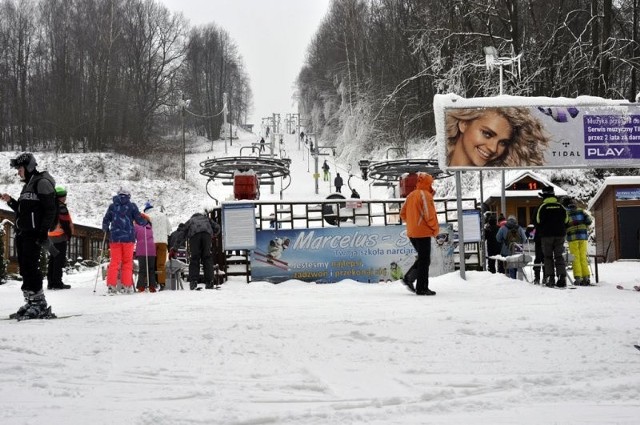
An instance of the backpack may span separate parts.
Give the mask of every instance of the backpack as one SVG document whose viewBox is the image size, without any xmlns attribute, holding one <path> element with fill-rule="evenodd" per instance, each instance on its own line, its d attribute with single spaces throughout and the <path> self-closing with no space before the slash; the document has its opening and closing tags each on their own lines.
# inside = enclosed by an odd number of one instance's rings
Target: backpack
<svg viewBox="0 0 640 425">
<path fill-rule="evenodd" d="M 523 249 L 522 244 L 524 242 L 522 239 L 519 230 L 521 229 L 518 227 L 514 227 L 507 232 L 506 239 L 506 243 L 508 248 L 511 255 L 521 253 Z"/>
</svg>

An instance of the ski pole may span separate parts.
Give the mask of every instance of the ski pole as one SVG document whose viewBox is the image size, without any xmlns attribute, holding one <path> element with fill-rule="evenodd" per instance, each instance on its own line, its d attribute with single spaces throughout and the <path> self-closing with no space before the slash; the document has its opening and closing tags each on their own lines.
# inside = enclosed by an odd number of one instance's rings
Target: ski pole
<svg viewBox="0 0 640 425">
<path fill-rule="evenodd" d="M 96 276 L 96 278 L 94 284 L 94 288 L 93 292 L 95 295 L 96 291 L 98 278 L 101 271 L 101 266 L 104 256 L 106 237 L 107 233 L 105 232 L 104 234 L 102 243 L 101 248 L 101 252 L 99 257 L 98 270 Z"/>
<path fill-rule="evenodd" d="M 149 248 L 147 238 L 147 229 L 146 224 L 143 229 L 144 233 L 144 245 L 146 249 L 145 262 L 145 266 L 146 284 L 150 291 L 149 271 L 149 261 L 148 263 L 149 254 L 148 250 Z"/>
</svg>

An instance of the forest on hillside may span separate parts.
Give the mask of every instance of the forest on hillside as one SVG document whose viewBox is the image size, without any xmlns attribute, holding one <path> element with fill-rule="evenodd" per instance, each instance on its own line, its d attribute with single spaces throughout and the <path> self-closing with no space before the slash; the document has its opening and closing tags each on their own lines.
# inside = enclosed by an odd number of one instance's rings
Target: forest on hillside
<svg viewBox="0 0 640 425">
<path fill-rule="evenodd" d="M 639 54 L 638 36 L 640 0 L 387 0 L 334 0 L 307 52 L 306 64 L 299 74 L 297 85 L 302 123 L 325 139 L 337 140 L 336 145 L 361 152 L 371 152 L 381 144 L 403 148 L 410 139 L 427 139 L 434 135 L 433 95 L 440 93 L 455 93 L 466 98 L 492 96 L 499 94 L 499 71 L 486 69 L 484 47 L 493 46 L 502 57 L 513 58 L 522 55 L 519 63 L 504 68 L 504 94 L 523 96 L 573 97 L 584 95 L 633 100 L 640 89 L 638 80 Z"/>
<path fill-rule="evenodd" d="M 156 0 L 0 0 L 0 150 L 36 150 L 44 148 L 59 152 L 86 151 L 117 151 L 123 153 L 134 153 L 146 150 L 155 136 L 168 133 L 170 128 L 180 128 L 182 118 L 191 130 L 212 140 L 218 139 L 223 121 L 223 94 L 228 93 L 229 120 L 244 123 L 252 105 L 252 93 L 240 54 L 229 33 L 213 24 L 191 28 L 181 13 L 173 13 Z M 183 101 L 189 99 L 188 109 Z"/>
</svg>

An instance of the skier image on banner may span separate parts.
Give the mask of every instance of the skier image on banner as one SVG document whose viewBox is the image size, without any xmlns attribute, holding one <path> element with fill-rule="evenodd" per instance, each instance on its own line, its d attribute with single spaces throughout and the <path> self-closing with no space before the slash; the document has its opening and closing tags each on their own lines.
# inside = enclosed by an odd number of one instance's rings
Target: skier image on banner
<svg viewBox="0 0 640 425">
<path fill-rule="evenodd" d="M 391 262 L 390 265 L 390 276 L 392 281 L 400 280 L 404 277 L 404 273 L 401 267 L 395 262 Z"/>
<path fill-rule="evenodd" d="M 282 255 L 283 251 L 289 247 L 290 243 L 290 239 L 286 238 L 282 239 L 277 237 L 278 238 L 273 239 L 269 242 L 269 246 L 267 250 L 267 262 L 273 262 L 273 260 L 279 260 Z"/>
</svg>

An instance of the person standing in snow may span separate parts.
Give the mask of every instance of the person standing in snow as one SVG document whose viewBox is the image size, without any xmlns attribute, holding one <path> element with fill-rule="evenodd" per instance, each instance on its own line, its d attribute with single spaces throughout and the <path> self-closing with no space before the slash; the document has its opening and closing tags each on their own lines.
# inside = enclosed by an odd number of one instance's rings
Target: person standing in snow
<svg viewBox="0 0 640 425">
<path fill-rule="evenodd" d="M 66 204 L 67 190 L 62 186 L 55 186 L 58 217 L 57 224 L 53 230 L 48 233 L 49 238 L 55 248 L 59 253 L 57 256 L 49 256 L 47 278 L 47 289 L 51 290 L 70 289 L 71 286 L 62 282 L 63 270 L 66 265 L 67 255 L 67 245 L 73 234 L 74 230 L 73 223 Z"/>
<path fill-rule="evenodd" d="M 324 160 L 324 162 L 322 166 L 323 174 L 323 180 L 325 181 L 329 181 L 329 170 L 330 168 L 326 160 Z"/>
<path fill-rule="evenodd" d="M 566 233 L 566 226 L 569 222 L 569 217 L 564 207 L 560 204 L 555 196 L 554 188 L 550 186 L 544 188 L 539 194 L 544 200 L 538 209 L 536 216 L 537 226 L 535 231 L 540 232 L 542 249 L 544 257 L 544 274 L 543 281 L 547 287 L 566 287 L 566 264 L 563 256 Z M 555 282 L 554 273 L 554 269 L 557 280 Z"/>
<path fill-rule="evenodd" d="M 567 232 L 566 237 L 569 247 L 569 251 L 574 257 L 572 268 L 574 276 L 575 285 L 580 286 L 590 286 L 590 273 L 588 261 L 587 251 L 588 229 L 592 222 L 591 217 L 582 209 L 577 207 L 575 200 L 571 198 L 567 198 L 562 202 L 568 211 L 569 221 L 567 225 Z"/>
<path fill-rule="evenodd" d="M 112 198 L 113 202 L 108 208 L 102 221 L 102 230 L 109 235 L 109 247 L 111 258 L 107 272 L 107 285 L 109 294 L 115 294 L 119 274 L 120 274 L 125 293 L 133 293 L 133 258 L 135 237 L 134 222 L 146 226 L 146 220 L 142 217 L 136 204 L 130 201 L 130 192 L 126 189 L 121 187 L 116 195 Z"/>
<path fill-rule="evenodd" d="M 500 228 L 497 224 L 497 219 L 495 215 L 491 214 L 488 219 L 484 227 L 484 236 L 487 246 L 487 250 L 488 272 L 495 274 L 496 272 L 496 260 L 488 257 L 496 256 L 500 254 L 501 248 L 501 244 L 497 241 L 496 237 L 498 232 Z"/>
<path fill-rule="evenodd" d="M 10 166 L 16 169 L 21 181 L 25 183 L 17 201 L 7 193 L 3 193 L 1 197 L 16 214 L 15 230 L 16 228 L 15 245 L 18 257 L 19 270 L 23 280 L 21 287 L 26 303 L 9 317 L 19 320 L 49 318 L 56 318 L 47 303 L 43 290 L 43 277 L 39 267 L 41 248 L 48 243 L 48 232 L 54 225 L 56 218 L 55 182 L 52 176 L 46 171 L 38 172 L 36 158 L 30 153 L 23 153 L 10 161 Z"/>
<path fill-rule="evenodd" d="M 200 271 L 200 265 L 202 264 L 206 289 L 213 289 L 213 272 L 212 241 L 213 235 L 219 233 L 219 228 L 216 224 L 215 232 L 212 222 L 208 216 L 202 213 L 195 213 L 191 217 L 177 233 L 172 243 L 171 249 L 175 249 L 187 239 L 189 242 L 190 258 L 189 267 L 189 281 L 191 290 L 197 289 L 198 282 Z"/>
<path fill-rule="evenodd" d="M 152 293 L 156 291 L 156 278 L 155 274 L 156 264 L 156 250 L 154 241 L 153 226 L 148 220 L 144 226 L 134 222 L 135 236 L 136 241 L 135 250 L 135 254 L 138 261 L 138 278 L 136 287 L 139 292 L 145 292 L 146 288 Z"/>
<path fill-rule="evenodd" d="M 523 252 L 523 245 L 526 239 L 526 235 L 524 230 L 518 223 L 514 216 L 509 216 L 504 226 L 500 227 L 496 235 L 496 241 L 501 244 L 501 250 L 500 254 L 504 257 L 506 257 Z M 506 274 L 513 279 L 516 279 L 517 275 L 517 268 L 508 268 Z"/>
<path fill-rule="evenodd" d="M 159 209 L 154 207 L 149 201 L 144 205 L 144 212 L 149 218 L 152 224 L 153 232 L 153 237 L 155 245 L 156 259 L 155 274 L 157 283 L 160 291 L 165 290 L 166 280 L 166 265 L 168 250 L 168 239 L 171 232 L 171 225 L 167 216 L 164 212 L 161 205 Z"/>
<path fill-rule="evenodd" d="M 334 180 L 334 187 L 335 185 L 336 192 L 341 193 L 341 188 L 343 185 L 343 180 L 339 172 L 338 174 L 337 172 L 336 177 Z"/>
<path fill-rule="evenodd" d="M 431 238 L 436 237 L 439 232 L 439 225 L 433 197 L 435 193 L 433 186 L 433 178 L 430 174 L 423 172 L 418 172 L 416 188 L 408 195 L 400 211 L 400 217 L 406 224 L 407 235 L 411 243 L 417 252 L 417 259 L 412 269 L 417 269 L 417 283 L 415 289 L 417 295 L 433 296 L 437 293 L 429 289 L 429 268 L 431 260 Z M 413 289 L 413 283 L 408 280 L 409 271 L 403 278 L 403 282 L 409 289 Z"/>
</svg>

